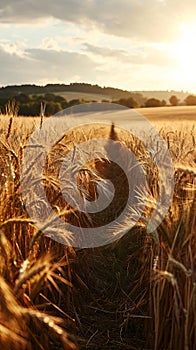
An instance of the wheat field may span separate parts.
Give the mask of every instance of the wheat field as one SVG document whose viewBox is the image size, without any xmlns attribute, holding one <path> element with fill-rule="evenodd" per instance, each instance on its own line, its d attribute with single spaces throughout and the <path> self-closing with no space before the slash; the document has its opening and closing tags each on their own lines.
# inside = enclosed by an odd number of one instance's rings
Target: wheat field
<svg viewBox="0 0 196 350">
<path fill-rule="evenodd" d="M 5 350 L 90 349 L 115 349 L 192 350 L 196 348 L 196 189 L 196 135 L 193 121 L 187 128 L 158 122 L 160 133 L 167 143 L 175 169 L 175 185 L 172 203 L 166 217 L 154 234 L 147 234 L 145 220 L 138 222 L 132 229 L 126 228 L 126 235 L 112 243 L 101 247 L 84 249 L 74 248 L 59 243 L 42 234 L 26 210 L 21 193 L 20 181 L 21 163 L 26 144 L 33 131 L 40 126 L 40 118 L 18 117 L 11 112 L 1 117 L 0 156 L 1 178 L 0 235 L 0 347 Z M 144 164 L 150 190 L 145 207 L 145 219 L 149 218 L 158 190 L 158 178 L 155 165 L 141 142 L 116 128 L 103 126 L 100 130 L 78 129 L 65 136 L 52 150 L 43 177 L 46 194 L 51 206 L 61 218 L 76 225 L 84 224 L 88 227 L 107 221 L 109 216 L 116 215 L 126 200 L 126 180 L 114 165 L 100 159 L 83 170 L 78 177 L 80 185 L 92 199 L 96 194 L 96 181 L 107 176 L 109 166 L 114 180 L 118 174 L 116 185 L 117 194 L 113 207 L 97 219 L 77 213 L 64 202 L 57 182 L 58 172 L 62 157 L 66 154 L 66 147 L 71 147 L 73 140 L 77 144 L 94 137 L 116 138 L 134 152 Z"/>
</svg>

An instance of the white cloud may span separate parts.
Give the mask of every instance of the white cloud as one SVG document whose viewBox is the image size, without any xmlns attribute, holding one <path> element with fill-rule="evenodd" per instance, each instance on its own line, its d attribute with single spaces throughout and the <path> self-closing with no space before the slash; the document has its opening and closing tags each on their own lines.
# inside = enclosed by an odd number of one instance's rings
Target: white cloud
<svg viewBox="0 0 196 350">
<path fill-rule="evenodd" d="M 117 49 L 106 46 L 97 46 L 86 43 L 84 43 L 84 50 L 89 53 L 91 53 L 96 56 L 101 56 L 105 61 L 108 57 L 110 60 L 115 60 L 122 64 L 143 65 L 149 65 L 160 66 L 164 67 L 171 66 L 175 63 L 171 55 L 165 49 L 151 45 L 143 43 L 144 44 L 139 46 L 136 44 L 129 48 L 129 50 Z"/>
<path fill-rule="evenodd" d="M 4 68 L 1 73 L 0 85 L 28 83 L 45 84 L 55 82 L 64 83 L 72 81 L 77 81 L 95 83 L 107 86 L 115 86 L 130 90 L 133 89 L 139 89 L 143 86 L 144 87 L 153 80 L 153 86 L 158 88 L 160 83 L 166 80 L 167 74 L 166 70 L 167 66 L 161 68 L 155 65 L 153 67 L 152 62 L 145 62 L 143 57 L 137 60 L 130 53 L 125 50 L 120 50 L 109 48 L 105 48 L 89 45 L 85 46 L 86 51 L 82 53 L 46 48 L 26 48 L 22 42 L 19 48 L 10 46 L 7 44 L 0 45 L 0 60 L 1 64 Z"/>
<path fill-rule="evenodd" d="M 60 82 L 81 81 L 103 85 L 132 89 L 147 88 L 154 89 L 162 87 L 167 89 L 175 87 L 171 73 L 172 69 L 178 74 L 177 63 L 178 59 L 172 55 L 172 43 L 179 40 L 182 34 L 180 24 L 195 18 L 196 8 L 196 0 L 148 0 L 144 1 L 138 0 L 68 0 L 0 0 L 0 27 L 1 31 L 0 48 L 0 62 L 1 68 L 0 85 L 27 83 L 44 84 L 50 82 Z"/>
<path fill-rule="evenodd" d="M 19 52 L 8 50 L 1 45 L 0 48 L 0 58 L 1 66 L 5 68 L 1 70 L 0 84 L 2 85 L 11 84 L 32 83 L 63 82 L 70 81 L 77 76 L 79 80 L 86 81 L 94 78 L 94 62 L 89 59 L 86 55 L 72 52 L 50 50 L 38 49 L 25 49 L 22 56 L 20 50 Z"/>
<path fill-rule="evenodd" d="M 56 40 L 52 38 L 47 37 L 43 39 L 39 47 L 41 49 L 46 50 L 50 50 L 61 51 L 61 48 L 57 40 Z"/>
<path fill-rule="evenodd" d="M 23 22 L 33 21 L 33 23 L 44 18 L 54 17 L 63 21 L 68 21 L 83 24 L 89 26 L 96 26 L 102 31 L 116 35 L 127 37 L 139 38 L 147 40 L 162 41 L 167 41 L 174 37 L 177 33 L 180 22 L 188 20 L 195 19 L 196 8 L 196 4 L 195 0 L 167 0 L 163 1 L 157 0 L 146 0 L 145 2 L 140 0 L 112 0 L 108 1 L 102 0 L 70 0 L 72 1 L 64 0 L 27 0 L 1 0 L 0 7 L 0 21 L 4 23 Z"/>
</svg>

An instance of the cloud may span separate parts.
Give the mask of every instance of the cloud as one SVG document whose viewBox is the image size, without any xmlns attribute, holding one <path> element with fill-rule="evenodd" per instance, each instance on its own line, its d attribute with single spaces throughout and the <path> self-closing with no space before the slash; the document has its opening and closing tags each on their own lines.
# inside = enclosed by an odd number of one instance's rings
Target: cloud
<svg viewBox="0 0 196 350">
<path fill-rule="evenodd" d="M 28 0 L 1 0 L 0 7 L 0 21 L 3 23 L 10 23 L 15 22 L 19 23 L 33 21 L 35 22 L 42 19 L 52 17 L 64 21 L 68 21 L 93 27 L 96 26 L 101 30 L 112 35 L 122 36 L 151 41 L 167 41 L 175 37 L 178 31 L 178 25 L 183 21 L 195 19 L 196 8 L 196 4 L 195 0 L 163 0 L 146 0 L 145 2 L 140 0 L 112 0 L 108 1 L 100 0 L 70 0 L 72 1 L 64 0 Z"/>
<path fill-rule="evenodd" d="M 18 52 L 10 50 L 2 45 L 0 47 L 0 61 L 3 68 L 1 72 L 0 85 L 30 83 L 42 83 L 44 84 L 48 82 L 63 82 L 75 80 L 87 81 L 94 78 L 94 63 L 87 55 L 73 52 L 61 51 L 57 51 L 49 49 L 46 50 L 42 49 L 25 49 L 21 55 L 21 51 Z"/>
<path fill-rule="evenodd" d="M 124 58 L 127 54 L 127 50 L 115 49 L 108 47 L 104 46 L 100 46 L 92 45 L 88 43 L 83 43 L 84 50 L 87 52 L 94 53 L 92 54 L 98 55 L 104 57 L 120 58 Z"/>
<path fill-rule="evenodd" d="M 73 42 L 69 49 L 61 47 L 62 41 L 60 37 L 59 40 L 49 37 L 45 37 L 38 46 L 28 48 L 29 42 L 23 41 L 18 41 L 14 43 L 4 42 L 0 43 L 0 63 L 3 68 L 1 72 L 0 85 L 28 83 L 43 84 L 55 82 L 64 83 L 72 81 L 77 81 L 95 83 L 102 85 L 116 86 L 128 89 L 133 87 L 128 84 L 132 84 L 134 79 L 136 83 L 141 72 L 143 76 L 148 76 L 149 85 L 154 73 L 157 77 L 161 75 L 161 79 L 166 76 L 165 69 L 170 69 L 173 62 L 167 51 L 163 49 L 161 45 L 149 44 L 142 42 L 130 42 L 128 46 L 125 38 L 121 49 L 119 48 L 119 39 L 116 47 L 114 41 L 110 42 L 106 41 L 103 45 L 93 45 L 91 39 L 91 44 L 84 41 L 84 37 L 79 40 L 80 44 L 78 48 Z M 139 78 L 139 82 L 143 79 Z M 163 75 L 160 71 L 164 72 Z"/>
<path fill-rule="evenodd" d="M 147 65 L 162 66 L 162 67 L 166 66 L 170 66 L 175 63 L 173 59 L 169 53 L 165 49 L 153 46 L 150 46 L 144 43 L 140 46 L 136 45 L 132 45 L 134 46 L 128 50 L 123 50 L 111 48 L 109 47 L 92 45 L 84 42 L 84 50 L 89 53 L 100 56 L 104 59 L 108 58 L 111 60 L 115 60 L 123 64 L 140 65 Z"/>
</svg>

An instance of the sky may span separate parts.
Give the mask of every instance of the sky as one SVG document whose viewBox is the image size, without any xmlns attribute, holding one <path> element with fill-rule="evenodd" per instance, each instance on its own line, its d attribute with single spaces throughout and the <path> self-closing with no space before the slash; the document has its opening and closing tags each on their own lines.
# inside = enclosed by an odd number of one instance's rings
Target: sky
<svg viewBox="0 0 196 350">
<path fill-rule="evenodd" d="M 128 90 L 181 90 L 196 93 L 196 0 L 190 0 L 94 0 L 0 0 L 0 86 L 26 83 L 44 85 L 48 83 L 58 83 L 83 82 L 105 86 L 111 86 Z"/>
</svg>

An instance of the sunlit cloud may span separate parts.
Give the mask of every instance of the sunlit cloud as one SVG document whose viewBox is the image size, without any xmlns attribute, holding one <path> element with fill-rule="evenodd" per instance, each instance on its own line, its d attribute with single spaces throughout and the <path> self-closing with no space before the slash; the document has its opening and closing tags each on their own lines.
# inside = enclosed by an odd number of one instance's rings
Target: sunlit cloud
<svg viewBox="0 0 196 350">
<path fill-rule="evenodd" d="M 57 82 L 66 83 L 73 81 L 81 81 L 110 86 L 114 86 L 130 90 L 147 89 L 194 89 L 194 81 L 196 77 L 195 63 L 196 55 L 194 40 L 196 33 L 195 24 L 196 3 L 192 0 L 185 2 L 181 0 L 148 0 L 144 3 L 138 0 L 106 1 L 95 0 L 79 2 L 78 0 L 67 1 L 35 0 L 2 0 L 0 4 L 0 27 L 1 31 L 0 48 L 0 63 L 3 68 L 0 84 L 29 83 Z"/>
<path fill-rule="evenodd" d="M 38 84 L 40 83 L 45 84 L 51 82 L 60 82 L 69 80 L 72 81 L 76 76 L 80 82 L 86 79 L 93 79 L 93 73 L 94 63 L 84 54 L 75 53 L 63 51 L 59 52 L 55 50 L 43 49 L 24 49 L 22 56 L 19 49 L 18 52 L 10 50 L 4 47 L 0 46 L 0 61 L 3 65 L 4 68 L 1 73 L 0 82 L 1 85 L 11 84 L 30 83 L 34 82 Z"/>
</svg>

